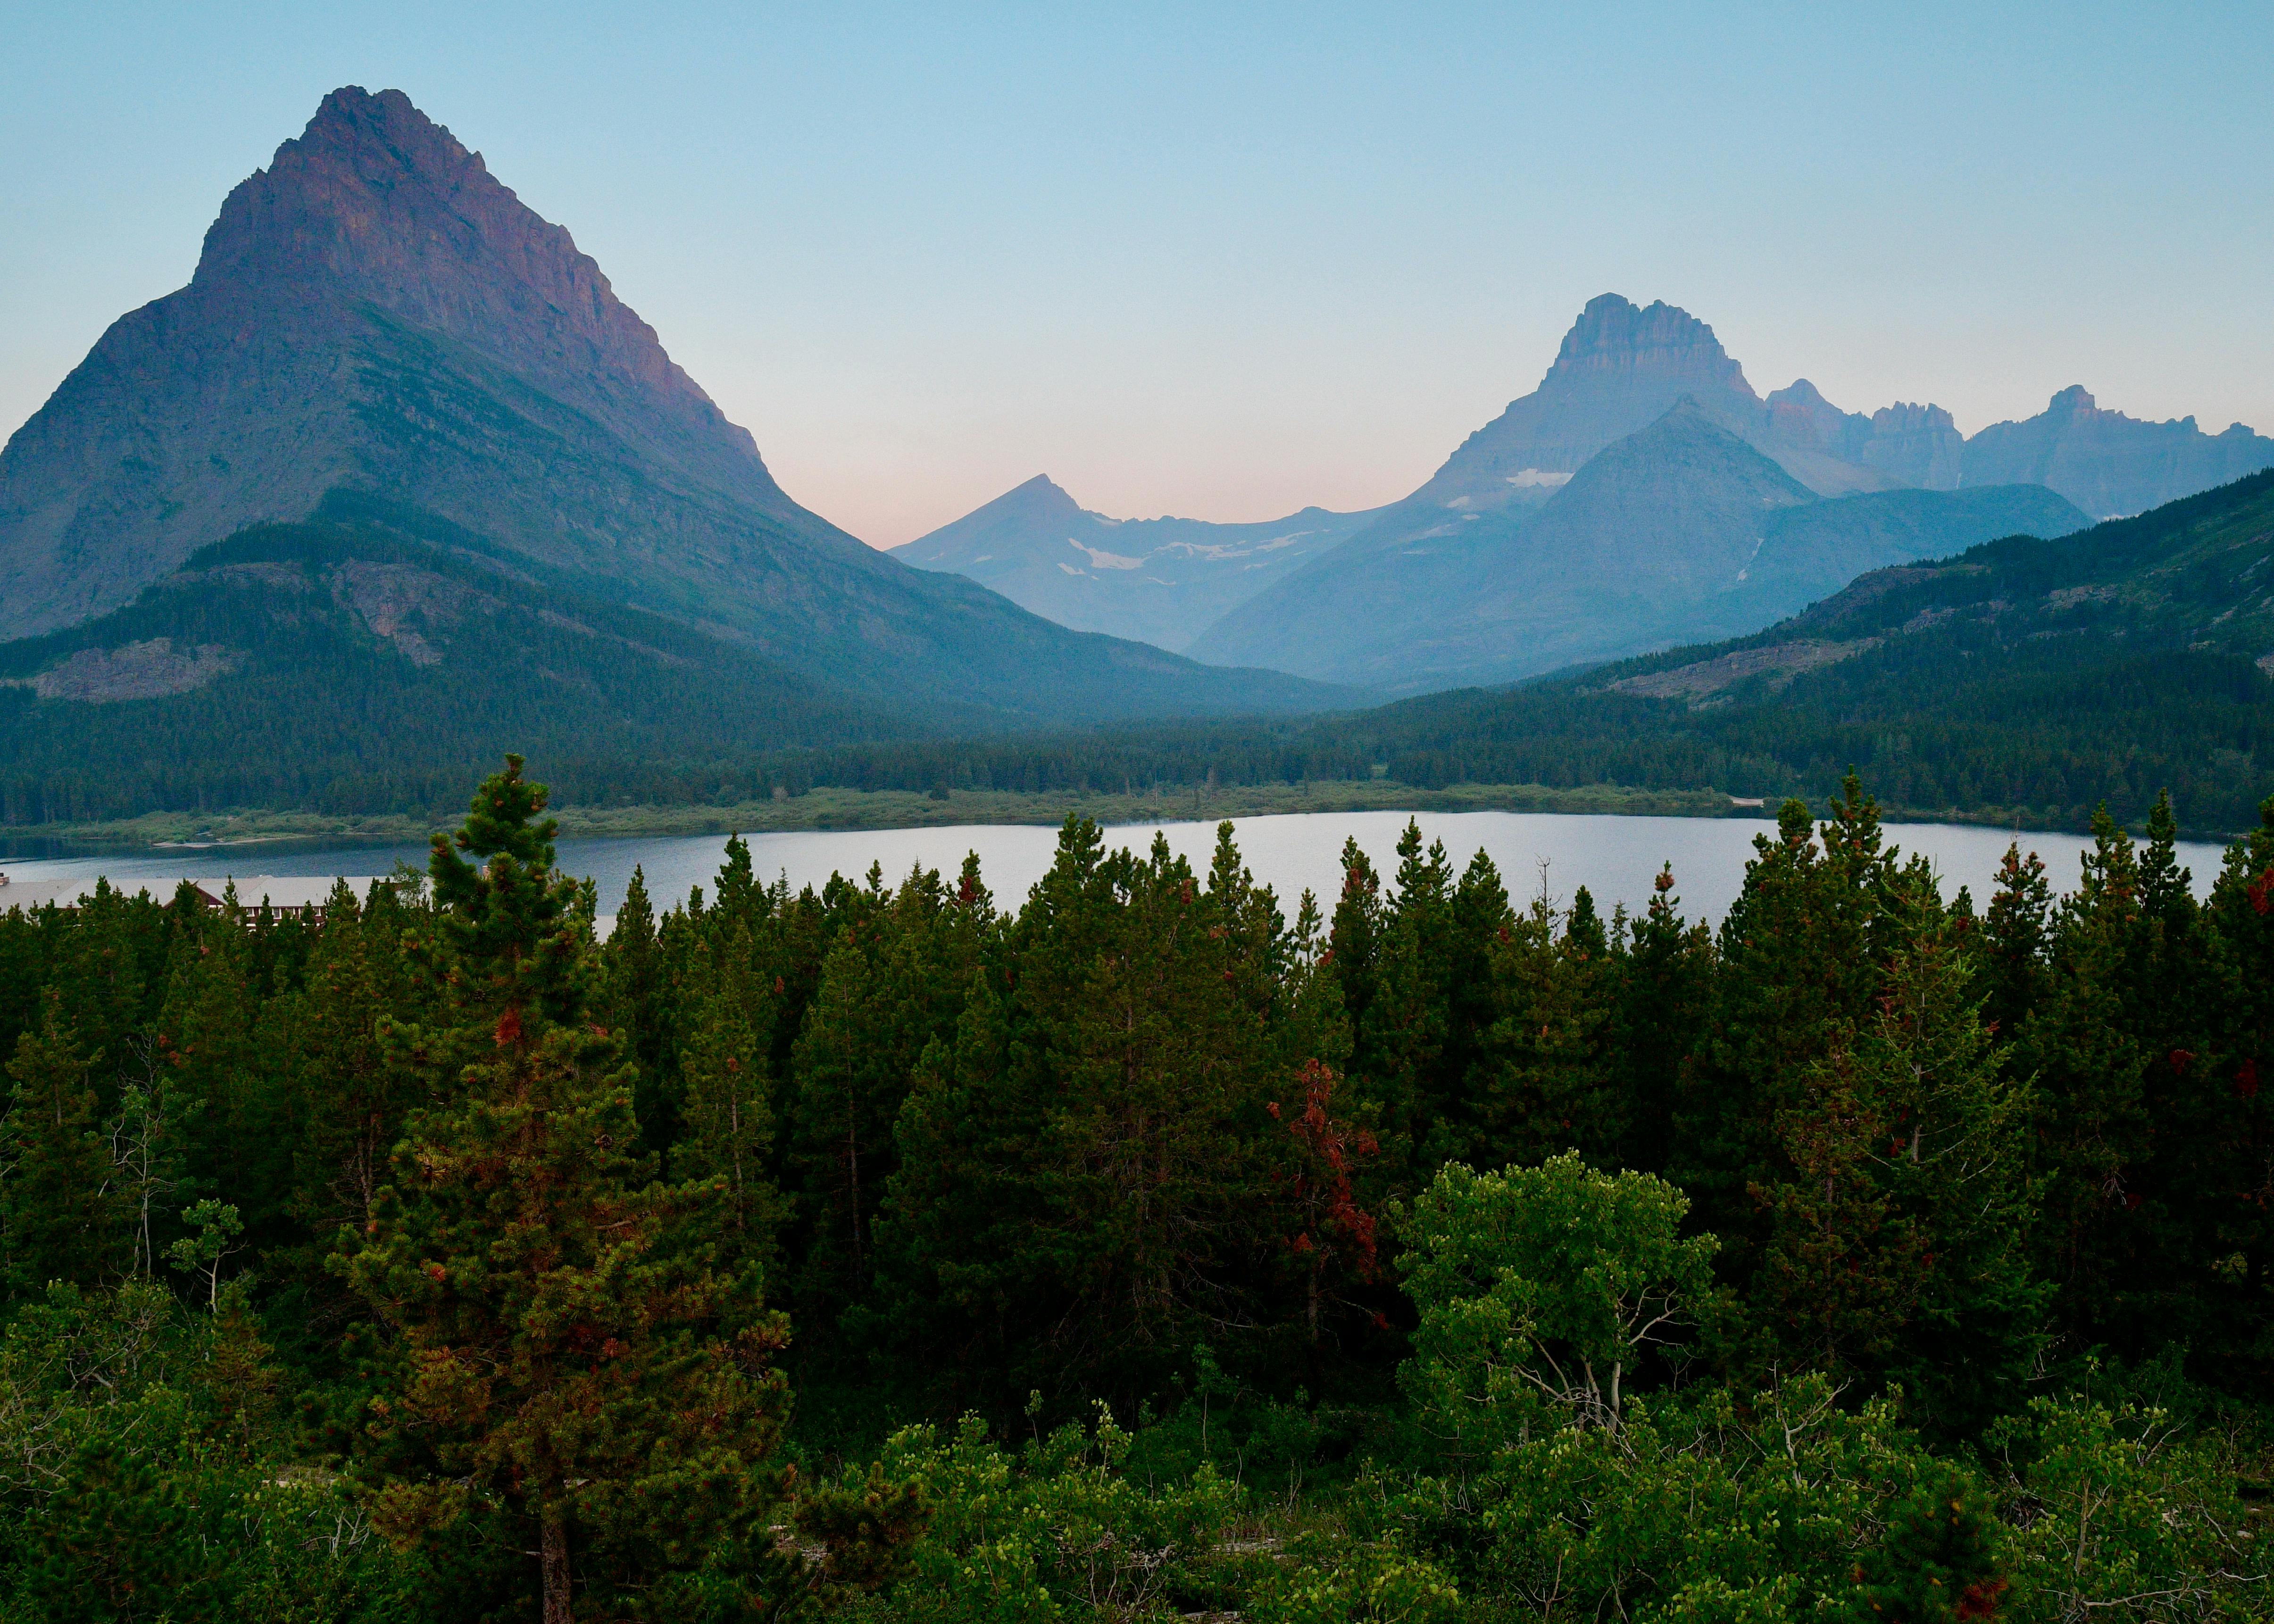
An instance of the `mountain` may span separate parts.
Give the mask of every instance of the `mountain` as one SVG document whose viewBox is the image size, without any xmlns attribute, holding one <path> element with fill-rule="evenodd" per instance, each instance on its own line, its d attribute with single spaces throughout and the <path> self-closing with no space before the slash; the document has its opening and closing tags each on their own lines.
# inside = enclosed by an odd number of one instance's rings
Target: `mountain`
<svg viewBox="0 0 2274 1624">
<path fill-rule="evenodd" d="M 1867 572 L 1952 553 L 2010 535 L 2058 539 L 2088 526 L 2089 516 L 2058 494 L 2039 485 L 2022 484 L 1956 491 L 1901 489 L 1817 502 L 1778 511 L 1768 519 L 1761 548 L 1714 615 L 1726 635 L 1731 627 L 1750 630 L 1829 597 Z M 1700 635 L 1702 623 L 1682 635 Z"/>
<path fill-rule="evenodd" d="M 1614 293 L 1591 300 L 1562 341 L 1556 358 L 1534 391 L 1512 402 L 1500 416 L 1471 435 L 1409 501 L 1457 511 L 1484 511 L 1511 505 L 1538 505 L 1606 447 L 1648 425 L 1685 398 L 1714 419 L 1753 416 L 1761 405 L 1738 363 L 1728 355 L 1707 324 L 1662 301 L 1642 309 Z"/>
<path fill-rule="evenodd" d="M 1840 538 L 1751 560 L 1781 508 L 1922 487 L 1947 492 L 1961 484 L 1962 436 L 1943 408 L 1899 403 L 1868 415 L 1837 409 L 1806 379 L 1760 397 L 1708 326 L 1679 307 L 1603 294 L 1583 309 L 1539 386 L 1464 442 L 1419 490 L 1373 516 L 1348 539 L 1227 613 L 1186 645 L 1195 656 L 1381 684 L 1391 692 L 1510 679 L 1576 660 L 1618 657 L 1685 637 L 1746 631 L 1843 583 L 1822 579 L 1824 561 L 1848 555 L 1879 563 L 1970 545 L 2000 514 L 2066 530 L 2085 521 L 2064 504 L 2001 496 L 1977 505 L 1924 501 L 1840 509 L 1819 523 Z M 1573 498 L 1564 494 L 1598 459 L 1632 441 Z M 1681 410 L 1683 431 L 1637 440 Z"/>
<path fill-rule="evenodd" d="M 1947 490 L 1961 484 L 1963 440 L 1948 411 L 1939 407 L 1901 402 L 1869 414 L 1844 411 L 1832 405 L 1809 380 L 1803 379 L 1765 397 L 1766 422 L 1762 442 L 1771 447 L 1816 453 L 1870 471 L 1894 485 Z"/>
<path fill-rule="evenodd" d="M 1781 465 L 1728 429 L 1701 402 L 1687 396 L 1653 423 L 1597 452 L 1534 512 L 1447 513 L 1419 533 L 1373 528 L 1234 611 L 1193 645 L 1195 655 L 1228 663 L 1258 663 L 1394 692 L 1507 681 L 1569 665 L 1628 656 L 1670 643 L 1748 632 L 1837 589 L 1862 569 L 1946 553 L 2022 529 L 2060 535 L 2089 521 L 2052 492 L 2028 487 L 1965 492 L 1902 490 L 1821 499 Z"/>
<path fill-rule="evenodd" d="M 1306 757 L 1378 762 L 1393 779 L 1424 786 L 1460 780 L 1720 790 L 1751 796 L 1827 793 L 1852 764 L 1885 803 L 1916 813 L 1954 812 L 2078 828 L 2105 800 L 2120 818 L 2138 819 L 2166 787 L 2194 828 L 2230 831 L 2252 826 L 2274 780 L 2274 471 L 2056 540 L 2016 536 L 1977 545 L 1951 559 L 1871 572 L 1828 599 L 1750 637 L 1671 651 L 1500 692 L 1450 692 L 1300 728 L 1275 741 L 1276 771 L 1300 771 Z"/>
<path fill-rule="evenodd" d="M 1209 661 L 1255 665 L 1395 692 L 1517 678 L 1690 639 L 1743 634 L 1835 590 L 1859 571 L 1953 553 L 2005 534 L 2065 535 L 2100 515 L 2134 511 L 2274 463 L 2274 443 L 2238 426 L 2214 439 L 2184 422 L 2153 425 L 2097 409 L 2082 390 L 2066 391 L 2042 418 L 1991 427 L 1968 441 L 1942 406 L 1901 402 L 1867 414 L 1841 410 L 1805 378 L 1762 397 L 1708 325 L 1678 307 L 1604 294 L 1584 307 L 1538 387 L 1467 439 L 1418 491 L 1390 507 L 1343 518 L 1340 539 L 1310 513 L 1263 529 L 1267 542 L 1302 530 L 1284 556 L 1232 577 L 1254 587 L 1197 630 L 1180 619 L 1135 621 L 1136 605 L 1178 594 L 1186 608 L 1207 600 L 1184 586 L 1198 571 L 1160 568 L 1164 550 L 1080 508 L 1046 481 L 1031 484 L 909 549 L 938 567 L 961 568 L 1053 619 L 1145 634 Z"/>
<path fill-rule="evenodd" d="M 1818 495 L 1843 494 L 1896 484 L 1841 448 L 1857 432 L 1804 380 L 1763 401 L 1707 325 L 1679 308 L 1660 302 L 1643 308 L 1614 293 L 1591 300 L 1563 339 L 1555 360 L 1535 391 L 1511 402 L 1500 417 L 1472 435 L 1408 501 L 1416 508 L 1474 512 L 1539 505 L 1603 448 L 1653 423 L 1684 399 L 1728 432 L 1749 442 Z M 1862 419 L 1862 440 L 1870 439 L 1871 419 Z"/>
<path fill-rule="evenodd" d="M 355 492 L 410 507 L 479 538 L 560 591 L 679 618 L 834 691 L 922 721 L 947 705 L 985 713 L 998 726 L 1319 703 L 1332 699 L 1273 676 L 1209 672 L 1151 649 L 1069 633 L 959 577 L 907 568 L 800 508 L 776 485 L 746 431 L 728 422 L 561 228 L 541 219 L 399 92 L 343 88 L 327 97 L 305 132 L 230 194 L 208 233 L 191 284 L 120 319 L 0 454 L 0 638 L 42 635 L 110 612 L 243 526 L 305 519 L 331 492 Z"/>
<path fill-rule="evenodd" d="M 1314 508 L 1266 523 L 1222 523 L 1177 517 L 1120 521 L 1085 509 L 1046 476 L 1038 476 L 961 518 L 894 550 L 895 556 L 917 568 L 962 575 L 1062 625 L 1184 650 L 1200 631 L 1307 560 L 1344 540 L 1370 520 L 1373 513 L 1337 514 Z"/>
<path fill-rule="evenodd" d="M 2097 517 L 2131 515 L 2274 465 L 2274 441 L 2238 423 L 2214 437 L 2201 431 L 2192 417 L 2154 424 L 2098 407 L 2086 389 L 2073 386 L 2053 395 L 2046 411 L 2033 418 L 1990 425 L 1965 444 L 1962 479 L 1969 485 L 2022 483 L 2044 484 Z"/>
</svg>

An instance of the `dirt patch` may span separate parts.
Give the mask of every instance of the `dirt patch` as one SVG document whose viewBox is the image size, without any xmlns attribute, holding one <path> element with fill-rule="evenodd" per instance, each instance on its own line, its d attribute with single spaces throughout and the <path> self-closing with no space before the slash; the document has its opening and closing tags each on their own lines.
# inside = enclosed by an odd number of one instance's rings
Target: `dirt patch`
<svg viewBox="0 0 2274 1624">
<path fill-rule="evenodd" d="M 471 610 L 496 608 L 498 601 L 447 577 L 409 566 L 355 560 L 342 564 L 332 575 L 336 598 L 359 615 L 375 635 L 390 642 L 417 665 L 433 665 L 443 658 L 436 643 Z"/>
<path fill-rule="evenodd" d="M 1841 643 L 1803 641 L 1736 651 L 1712 659 L 1664 672 L 1641 673 L 1610 684 L 1611 691 L 1657 698 L 1702 697 L 1725 689 L 1766 673 L 1781 679 L 1776 687 L 1803 673 L 1852 657 L 1877 645 L 1877 637 Z"/>
<path fill-rule="evenodd" d="M 92 703 L 108 703 L 173 695 L 194 690 L 236 669 L 245 659 L 244 652 L 210 644 L 177 650 L 171 639 L 162 637 L 109 650 L 81 650 L 60 664 L 29 679 L 16 679 L 16 685 L 31 687 L 42 698 Z"/>
</svg>

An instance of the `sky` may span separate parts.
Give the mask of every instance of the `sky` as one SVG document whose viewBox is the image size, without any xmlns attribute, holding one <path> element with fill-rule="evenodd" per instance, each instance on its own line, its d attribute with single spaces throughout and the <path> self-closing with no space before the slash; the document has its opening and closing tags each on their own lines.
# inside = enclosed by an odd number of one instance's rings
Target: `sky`
<svg viewBox="0 0 2274 1624">
<path fill-rule="evenodd" d="M 1804 375 L 1842 408 L 1939 402 L 1968 430 L 2036 412 L 2070 383 L 2136 417 L 2274 425 L 2274 5 L 2246 4 L 969 6 L 169 4 L 15 4 L 0 9 L 0 434 L 15 431 L 119 314 L 185 283 L 219 202 L 343 84 L 401 88 L 578 244 L 760 449 L 791 495 L 876 545 L 900 544 L 1045 471 L 1095 511 L 1242 521 L 1395 500 L 1539 377 L 1580 306 L 1604 290 L 1679 304 L 1711 324 L 1762 393 Z"/>
</svg>

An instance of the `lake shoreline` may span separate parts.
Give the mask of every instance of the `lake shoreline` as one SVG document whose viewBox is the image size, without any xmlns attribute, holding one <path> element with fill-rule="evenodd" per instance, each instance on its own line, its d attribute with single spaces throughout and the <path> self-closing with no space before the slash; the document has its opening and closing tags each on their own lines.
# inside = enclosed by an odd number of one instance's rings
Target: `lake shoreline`
<svg viewBox="0 0 2274 1624">
<path fill-rule="evenodd" d="M 1645 791 L 1608 786 L 1461 785 L 1428 790 L 1381 779 L 1175 788 L 1138 793 L 862 790 L 821 786 L 800 794 L 721 805 L 565 806 L 553 808 L 565 838 L 897 830 L 968 825 L 1055 825 L 1077 814 L 1111 827 L 1164 822 L 1216 821 L 1297 813 L 1373 811 L 1449 812 L 1480 811 L 1773 820 L 1777 798 L 1740 799 L 1715 791 Z M 397 845 L 425 840 L 440 823 L 410 815 L 338 816 L 297 811 L 241 810 L 224 815 L 164 812 L 117 820 L 0 827 L 0 852 L 19 859 L 45 853 L 275 848 Z M 1885 807 L 1886 820 L 2005 827 L 2025 832 L 2085 832 L 2068 819 L 1999 807 L 1974 809 Z M 2233 831 L 2189 830 L 2189 838 L 2224 842 Z"/>
</svg>

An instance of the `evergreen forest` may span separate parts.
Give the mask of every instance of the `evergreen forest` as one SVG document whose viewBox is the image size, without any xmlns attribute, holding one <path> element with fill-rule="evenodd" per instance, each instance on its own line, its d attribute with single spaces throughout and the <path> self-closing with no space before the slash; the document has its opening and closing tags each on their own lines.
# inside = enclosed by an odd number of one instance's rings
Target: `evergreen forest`
<svg viewBox="0 0 2274 1624">
<path fill-rule="evenodd" d="M 2104 813 L 2073 896 L 2016 848 L 1990 896 L 1945 895 L 1927 865 L 1889 846 L 1864 786 L 1784 808 L 1718 929 L 1688 919 L 1671 871 L 1638 915 L 1530 889 L 1408 832 L 1388 874 L 1350 847 L 1339 896 L 1280 899 L 1252 882 L 1227 823 L 1206 872 L 1069 820 L 1050 870 L 1023 899 L 994 898 L 976 864 L 789 891 L 732 842 L 714 884 L 674 899 L 633 889 L 604 933 L 592 889 L 556 869 L 546 793 L 509 756 L 429 865 L 305 917 L 102 890 L 80 909 L 0 915 L 0 1043 L 11 1092 L 0 1137 L 0 1620 L 1159 1620 L 2180 1624 L 2273 1615 L 2274 1321 L 2274 801 L 2198 894 L 2160 799 L 2138 840 Z"/>
</svg>

